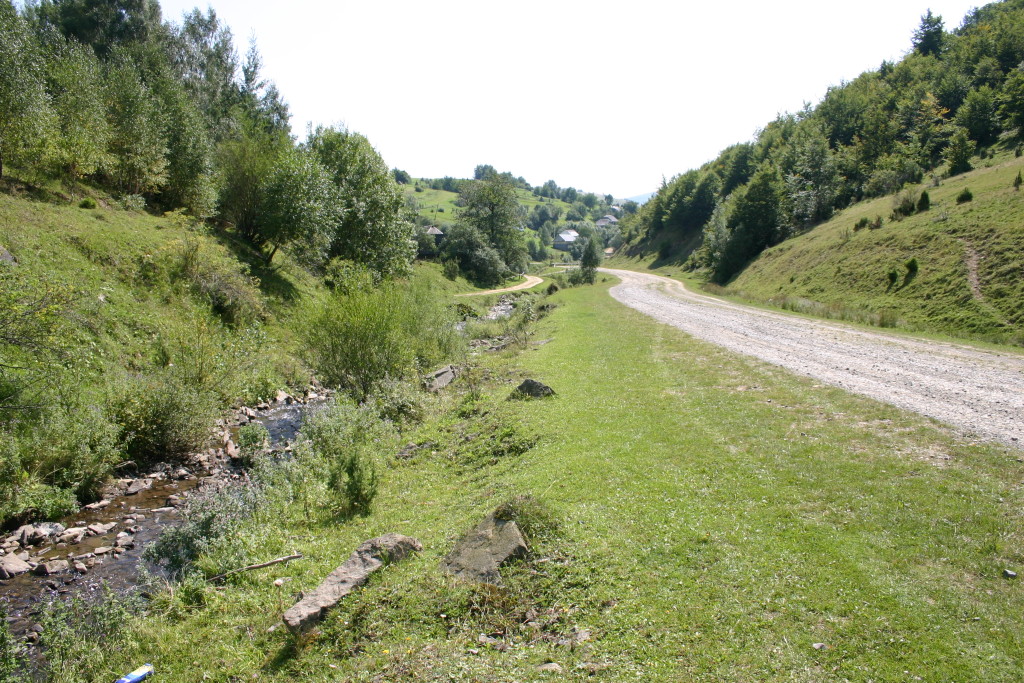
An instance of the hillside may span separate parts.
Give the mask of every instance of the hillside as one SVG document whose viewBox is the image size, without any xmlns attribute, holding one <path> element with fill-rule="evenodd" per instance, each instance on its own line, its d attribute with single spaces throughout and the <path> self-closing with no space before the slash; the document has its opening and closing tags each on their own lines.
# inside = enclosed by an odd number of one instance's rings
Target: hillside
<svg viewBox="0 0 1024 683">
<path fill-rule="evenodd" d="M 1024 167 L 1024 159 L 990 160 L 991 165 L 947 180 L 938 187 L 915 185 L 905 190 L 916 198 L 927 189 L 932 207 L 898 221 L 889 219 L 895 198 L 885 197 L 860 203 L 810 231 L 765 251 L 730 283 L 726 291 L 800 311 L 869 321 L 906 328 L 985 337 L 994 340 L 1024 342 L 1024 222 L 1024 195 L 1013 187 L 1014 179 Z M 884 216 L 881 229 L 857 228 L 857 221 L 872 220 Z M 967 187 L 974 199 L 958 205 L 956 198 Z M 909 273 L 906 263 L 916 258 L 918 272 Z M 889 272 L 895 270 L 898 280 L 890 285 Z"/>
</svg>

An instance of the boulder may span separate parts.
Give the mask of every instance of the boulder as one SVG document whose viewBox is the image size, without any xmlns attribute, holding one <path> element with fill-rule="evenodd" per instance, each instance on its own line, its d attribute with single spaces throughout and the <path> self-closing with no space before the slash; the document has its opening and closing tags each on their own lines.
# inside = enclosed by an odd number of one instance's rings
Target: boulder
<svg viewBox="0 0 1024 683">
<path fill-rule="evenodd" d="M 95 536 L 101 536 L 106 534 L 116 527 L 117 522 L 111 522 L 106 524 L 100 523 L 90 524 L 87 528 L 89 534 Z"/>
<path fill-rule="evenodd" d="M 449 386 L 456 378 L 458 373 L 457 368 L 453 365 L 447 365 L 426 375 L 423 380 L 424 388 L 430 392 L 437 392 Z"/>
<path fill-rule="evenodd" d="M 93 503 L 85 505 L 84 508 L 91 511 L 102 509 L 110 505 L 112 501 L 104 499 L 100 501 Z"/>
<path fill-rule="evenodd" d="M 443 569 L 454 576 L 473 581 L 499 585 L 501 581 L 499 568 L 512 560 L 524 558 L 528 551 L 528 546 L 515 521 L 500 519 L 492 512 L 479 525 L 460 540 L 452 551 L 442 562 Z"/>
<path fill-rule="evenodd" d="M 0 246 L 0 263 L 11 265 L 17 265 L 17 261 L 13 255 L 5 248 L 2 246 Z"/>
<path fill-rule="evenodd" d="M 300 632 L 318 622 L 328 610 L 336 606 L 341 599 L 366 582 L 371 574 L 387 565 L 401 560 L 414 551 L 422 551 L 422 546 L 416 539 L 395 533 L 390 533 L 366 541 L 355 550 L 344 564 L 335 569 L 319 586 L 284 613 L 283 619 L 288 628 L 294 633 Z"/>
<path fill-rule="evenodd" d="M 63 572 L 68 571 L 70 565 L 68 561 L 64 560 L 51 560 L 49 561 L 41 562 L 34 568 L 33 573 L 42 576 L 48 576 Z"/>
<path fill-rule="evenodd" d="M 65 530 L 58 538 L 58 541 L 68 544 L 78 544 L 87 535 L 87 528 L 83 527 L 74 527 Z"/>
<path fill-rule="evenodd" d="M 9 554 L 0 557 L 0 579 L 8 579 L 21 574 L 28 572 L 31 568 L 29 564 L 15 555 Z"/>
<path fill-rule="evenodd" d="M 149 478 L 139 478 L 132 481 L 128 486 L 124 495 L 128 496 L 135 495 L 143 491 L 149 490 L 153 486 L 154 480 Z"/>
<path fill-rule="evenodd" d="M 50 537 L 61 533 L 65 530 L 64 526 L 58 523 L 42 523 L 37 525 L 24 525 L 17 530 L 20 535 L 20 544 L 25 547 L 39 545 L 47 541 Z"/>
<path fill-rule="evenodd" d="M 531 379 L 526 379 L 520 384 L 509 398 L 541 398 L 553 395 L 555 394 L 554 390 L 550 387 L 538 381 Z"/>
</svg>

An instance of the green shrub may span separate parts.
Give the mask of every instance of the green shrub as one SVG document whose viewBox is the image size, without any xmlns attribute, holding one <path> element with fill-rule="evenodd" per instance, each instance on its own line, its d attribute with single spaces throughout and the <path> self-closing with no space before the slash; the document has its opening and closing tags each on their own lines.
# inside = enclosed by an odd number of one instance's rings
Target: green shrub
<svg viewBox="0 0 1024 683">
<path fill-rule="evenodd" d="M 1015 191 L 1019 191 L 1023 181 L 1022 176 L 1019 170 L 1015 178 L 1013 182 L 1013 186 Z"/>
<path fill-rule="evenodd" d="M 890 287 L 895 286 L 899 278 L 899 274 L 895 268 L 889 271 L 887 275 L 889 284 Z"/>
<path fill-rule="evenodd" d="M 419 423 L 425 415 L 424 393 L 410 382 L 392 379 L 388 378 L 377 384 L 366 401 L 366 405 L 382 419 L 389 421 L 397 425 Z"/>
<path fill-rule="evenodd" d="M 238 446 L 242 463 L 247 467 L 251 466 L 259 456 L 265 453 L 270 448 L 270 434 L 264 425 L 254 422 L 241 427 L 238 432 Z"/>
<path fill-rule="evenodd" d="M 915 202 L 913 194 L 911 190 L 906 190 L 893 197 L 893 215 L 894 219 L 912 215 L 915 211 Z"/>
<path fill-rule="evenodd" d="M 876 229 L 880 229 L 883 225 L 883 220 L 882 216 L 878 215 L 869 225 L 868 227 L 873 230 Z"/>
<path fill-rule="evenodd" d="M 929 210 L 930 206 L 930 197 L 927 191 L 923 191 L 917 203 L 916 208 L 918 212 L 923 212 Z"/>
<path fill-rule="evenodd" d="M 551 282 L 546 289 L 546 294 L 550 296 L 559 291 L 559 285 L 555 282 Z"/>
<path fill-rule="evenodd" d="M 854 227 L 854 231 L 858 231 L 869 226 L 869 219 L 866 217 L 862 217 L 855 223 Z"/>
<path fill-rule="evenodd" d="M 956 200 L 957 204 L 962 204 L 973 200 L 973 195 L 969 189 L 970 188 L 965 188 L 957 195 Z"/>
<path fill-rule="evenodd" d="M 79 208 L 88 209 L 96 209 L 98 205 L 94 198 L 89 197 L 85 197 L 78 204 Z"/>
<path fill-rule="evenodd" d="M 215 418 L 218 404 L 212 394 L 172 380 L 165 372 L 158 375 L 129 377 L 113 386 L 108 401 L 109 410 L 120 428 L 119 440 L 125 453 L 139 464 L 182 457 L 203 447 L 208 439 L 210 426 Z"/>
<path fill-rule="evenodd" d="M 2 605 L 0 605 L 0 680 L 13 683 L 18 681 L 27 680 L 20 673 L 25 663 L 24 659 L 26 654 L 24 646 L 11 634 L 7 619 L 7 614 Z"/>
<path fill-rule="evenodd" d="M 916 257 L 911 257 L 905 264 L 906 269 L 909 276 L 913 276 L 917 274 L 919 266 Z"/>
<path fill-rule="evenodd" d="M 133 194 L 121 196 L 119 202 L 124 210 L 140 212 L 145 210 L 146 204 L 143 195 Z"/>
</svg>

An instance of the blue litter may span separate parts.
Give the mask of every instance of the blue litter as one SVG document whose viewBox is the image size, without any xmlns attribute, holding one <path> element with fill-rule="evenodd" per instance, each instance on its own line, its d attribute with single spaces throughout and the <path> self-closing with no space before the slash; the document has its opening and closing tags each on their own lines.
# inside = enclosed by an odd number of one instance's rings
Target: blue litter
<svg viewBox="0 0 1024 683">
<path fill-rule="evenodd" d="M 121 678 L 120 678 L 114 683 L 137 683 L 147 678 L 154 673 L 154 667 L 150 664 L 145 664 L 145 665 Z"/>
</svg>

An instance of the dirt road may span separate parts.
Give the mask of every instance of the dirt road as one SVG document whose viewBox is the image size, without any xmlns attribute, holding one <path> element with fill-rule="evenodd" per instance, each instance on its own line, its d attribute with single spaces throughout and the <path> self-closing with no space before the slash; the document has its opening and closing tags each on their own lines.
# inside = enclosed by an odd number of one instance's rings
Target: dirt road
<svg viewBox="0 0 1024 683">
<path fill-rule="evenodd" d="M 681 284 L 663 277 L 620 270 L 600 269 L 623 280 L 611 289 L 611 296 L 626 305 L 699 338 L 788 369 L 800 374 L 928 416 L 980 436 L 1019 447 L 1024 446 L 1024 356 L 1010 353 L 990 352 L 953 344 L 912 339 L 738 305 L 688 291 Z"/>
<path fill-rule="evenodd" d="M 497 289 L 460 294 L 456 296 L 477 296 L 498 293 L 522 290 L 531 288 L 543 282 L 542 278 L 530 275 L 525 275 L 526 281 L 513 286 Z"/>
</svg>

